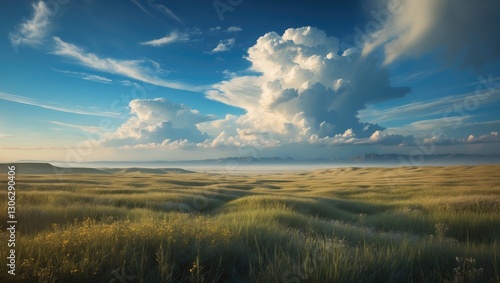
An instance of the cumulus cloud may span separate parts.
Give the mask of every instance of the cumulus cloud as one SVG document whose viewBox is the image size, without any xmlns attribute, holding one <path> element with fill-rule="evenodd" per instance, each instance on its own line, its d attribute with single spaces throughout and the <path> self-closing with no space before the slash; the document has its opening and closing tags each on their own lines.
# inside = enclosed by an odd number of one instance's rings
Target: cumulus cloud
<svg viewBox="0 0 500 283">
<path fill-rule="evenodd" d="M 142 45 L 147 45 L 157 47 L 178 42 L 188 41 L 189 39 L 189 34 L 187 33 L 182 33 L 177 31 L 173 31 L 168 35 L 164 37 L 157 39 L 139 43 Z"/>
<path fill-rule="evenodd" d="M 310 137 L 308 142 L 311 144 L 320 145 L 383 145 L 387 146 L 396 145 L 413 145 L 415 138 L 412 136 L 407 136 L 390 134 L 385 131 L 378 130 L 373 133 L 370 137 L 358 138 L 351 129 L 347 129 L 343 134 L 338 134 L 332 137 L 326 137 L 320 138 L 316 133 Z"/>
<path fill-rule="evenodd" d="M 388 71 L 380 67 L 376 59 L 369 56 L 363 58 L 356 49 L 350 49 L 339 55 L 339 42 L 337 38 L 327 36 L 324 31 L 311 27 L 285 30 L 283 36 L 271 31 L 258 39 L 256 44 L 249 49 L 247 58 L 251 63 L 251 69 L 257 75 L 236 76 L 215 85 L 207 93 L 208 98 L 246 110 L 246 113 L 234 121 L 234 129 L 251 129 L 247 132 L 236 132 L 239 138 L 245 133 L 245 139 L 261 137 L 272 134 L 271 140 L 286 142 L 305 142 L 340 137 L 350 130 L 354 139 L 369 139 L 378 131 L 385 130 L 381 126 L 360 121 L 357 116 L 358 112 L 370 104 L 402 97 L 409 92 L 409 88 L 396 88 L 391 86 Z M 230 140 L 226 128 L 225 135 L 217 138 Z"/>
<path fill-rule="evenodd" d="M 498 132 L 491 132 L 488 134 L 477 136 L 477 137 L 471 134 L 466 138 L 449 138 L 445 136 L 434 136 L 430 138 L 426 138 L 422 141 L 426 144 L 446 145 L 475 144 L 496 143 L 500 143 L 500 137 L 498 136 Z"/>
<path fill-rule="evenodd" d="M 212 50 L 211 51 L 210 53 L 217 53 L 229 51 L 231 49 L 235 42 L 235 39 L 233 38 L 229 38 L 231 39 L 227 39 L 219 41 L 218 45 Z"/>
<path fill-rule="evenodd" d="M 368 54 L 378 47 L 383 46 L 385 53 L 385 63 L 388 64 L 402 57 L 416 57 L 429 52 L 439 51 L 448 63 L 458 63 L 463 66 L 470 66 L 477 67 L 496 59 L 500 56 L 500 38 L 497 34 L 500 29 L 500 1 L 494 0 L 442 0 L 438 1 L 432 0 L 382 0 L 387 4 L 383 12 L 374 12 L 373 15 L 383 28 L 370 35 L 370 42 L 363 47 L 363 55 Z"/>
<path fill-rule="evenodd" d="M 498 136 L 498 132 L 491 132 L 491 133 L 477 137 L 473 136 L 475 135 L 470 135 L 467 139 L 466 143 L 485 143 L 496 142 L 500 142 L 500 137 Z"/>
<path fill-rule="evenodd" d="M 153 146 L 166 145 L 177 141 L 177 144 L 194 143 L 199 143 L 208 138 L 207 134 L 200 131 L 196 125 L 199 123 L 210 121 L 215 119 L 211 116 L 202 115 L 196 110 L 191 109 L 183 104 L 175 104 L 164 98 L 155 98 L 157 99 L 132 100 L 129 104 L 131 117 L 113 133 L 100 142 L 105 145 L 112 146 L 124 146 L 147 145 Z"/>
<path fill-rule="evenodd" d="M 40 1 L 37 3 L 33 3 L 32 6 L 34 10 L 33 16 L 31 19 L 23 21 L 20 25 L 16 31 L 9 34 L 9 38 L 13 46 L 26 45 L 34 46 L 41 44 L 48 31 L 50 23 L 49 18 L 49 12 L 47 7 L 44 1 Z"/>
</svg>

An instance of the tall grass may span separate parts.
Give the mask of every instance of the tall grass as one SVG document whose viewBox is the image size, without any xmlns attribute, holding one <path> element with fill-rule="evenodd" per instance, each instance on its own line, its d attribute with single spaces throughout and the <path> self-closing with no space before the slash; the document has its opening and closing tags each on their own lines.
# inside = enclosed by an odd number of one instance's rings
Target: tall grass
<svg viewBox="0 0 500 283">
<path fill-rule="evenodd" d="M 212 176 L 201 174 L 139 174 L 43 176 L 20 176 L 18 183 L 17 215 L 19 224 L 16 247 L 17 259 L 17 275 L 13 277 L 2 271 L 0 282 L 406 282 L 500 282 L 499 242 L 500 232 L 500 178 L 497 166 L 467 168 L 461 167 L 388 169 L 326 170 L 301 174 L 232 176 Z M 6 212 L 6 201 L 3 195 L 0 210 Z M 3 227 L 0 236 L 4 244 L 7 236 Z M 0 223 L 6 223 L 6 215 L 0 214 Z M 0 249 L 4 255 L 8 246 L 1 244 Z"/>
</svg>

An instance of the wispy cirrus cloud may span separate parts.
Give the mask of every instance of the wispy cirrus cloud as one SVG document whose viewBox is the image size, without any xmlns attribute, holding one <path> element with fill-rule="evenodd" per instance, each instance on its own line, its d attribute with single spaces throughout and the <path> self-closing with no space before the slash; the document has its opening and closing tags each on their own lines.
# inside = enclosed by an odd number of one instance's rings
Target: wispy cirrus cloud
<svg viewBox="0 0 500 283">
<path fill-rule="evenodd" d="M 500 120 L 486 121 L 483 122 L 473 121 L 477 118 L 471 114 L 466 116 L 461 116 L 445 117 L 425 119 L 400 126 L 387 129 L 388 133 L 402 135 L 413 135 L 419 137 L 424 138 L 424 141 L 431 141 L 442 143 L 447 143 L 455 139 L 461 139 L 465 141 L 471 135 L 477 137 L 481 136 L 492 131 L 500 132 Z"/>
<path fill-rule="evenodd" d="M 132 4 L 133 3 L 140 8 L 143 12 L 152 17 L 153 17 L 153 16 L 146 7 L 142 4 L 140 0 L 131 0 Z"/>
<path fill-rule="evenodd" d="M 178 31 L 173 31 L 168 35 L 158 39 L 151 40 L 151 41 L 142 42 L 139 44 L 143 45 L 147 45 L 157 47 L 178 42 L 183 42 L 188 41 L 190 37 L 188 33 L 182 33 Z"/>
<path fill-rule="evenodd" d="M 27 45 L 34 46 L 38 45 L 42 43 L 49 29 L 50 23 L 48 13 L 48 9 L 44 1 L 40 1 L 37 3 L 33 3 L 32 6 L 34 10 L 32 18 L 28 20 L 23 21 L 18 27 L 16 31 L 9 33 L 9 38 L 13 46 L 16 47 L 20 45 Z"/>
<path fill-rule="evenodd" d="M 142 11 L 151 17 L 153 17 L 153 14 L 149 11 L 153 9 L 162 14 L 165 15 L 183 25 L 183 21 L 170 9 L 164 5 L 156 3 L 155 2 L 154 0 L 149 0 L 143 1 L 139 0 L 131 0 L 135 5 L 139 7 Z M 150 7 L 150 9 L 147 9 L 146 5 Z M 144 2 L 147 4 L 144 6 Z"/>
<path fill-rule="evenodd" d="M 371 105 L 365 109 L 361 110 L 358 116 L 360 119 L 373 121 L 379 123 L 396 120 L 401 120 L 401 117 L 405 117 L 420 118 L 441 115 L 451 116 L 460 114 L 460 109 L 471 103 L 477 103 L 477 108 L 486 107 L 496 103 L 500 103 L 500 88 L 497 87 L 493 89 L 484 91 L 479 93 L 471 92 L 447 96 L 437 99 L 423 101 L 419 101 L 389 108 L 382 108 Z"/>
<path fill-rule="evenodd" d="M 369 36 L 370 41 L 363 48 L 363 54 L 366 55 L 381 46 L 385 52 L 385 64 L 389 64 L 400 58 L 409 57 L 415 58 L 430 52 L 439 51 L 446 63 L 457 63 L 463 67 L 472 66 L 476 68 L 500 58 L 500 38 L 497 34 L 500 27 L 500 18 L 498 14 L 500 10 L 500 2 L 487 0 L 464 0 L 460 1 L 448 0 L 435 1 L 431 0 L 400 0 L 396 1 L 383 1 L 387 6 L 387 11 L 392 13 L 384 24 L 383 28 Z"/>
<path fill-rule="evenodd" d="M 175 89 L 194 91 L 202 91 L 202 88 L 189 85 L 183 83 L 167 81 L 154 75 L 154 71 L 144 65 L 145 60 L 122 60 L 118 59 L 101 57 L 93 53 L 88 52 L 81 48 L 73 44 L 65 42 L 58 37 L 54 37 L 54 47 L 53 54 L 72 59 L 79 64 L 92 69 L 129 78 L 154 85 Z"/>
<path fill-rule="evenodd" d="M 87 126 L 77 125 L 65 123 L 54 121 L 47 121 L 48 123 L 63 127 L 70 128 L 82 131 L 93 133 L 102 133 L 102 131 L 101 127 L 91 126 Z"/>
<path fill-rule="evenodd" d="M 113 83 L 113 80 L 110 79 L 102 76 L 87 73 L 83 72 L 79 72 L 64 70 L 53 69 L 54 71 L 62 73 L 72 77 L 78 78 L 89 81 L 100 83 L 109 84 Z"/>
<path fill-rule="evenodd" d="M 14 102 L 22 104 L 30 105 L 38 107 L 52 110 L 62 112 L 74 114 L 95 116 L 110 117 L 118 117 L 119 115 L 118 113 L 110 112 L 99 112 L 81 109 L 69 108 L 39 101 L 35 99 L 27 97 L 5 93 L 0 91 L 0 99 L 2 100 Z"/>
<path fill-rule="evenodd" d="M 150 0 L 150 5 L 156 9 L 156 10 L 165 15 L 173 19 L 179 23 L 183 24 L 183 21 L 170 9 L 164 5 L 160 4 L 156 4 L 151 1 Z"/>
</svg>

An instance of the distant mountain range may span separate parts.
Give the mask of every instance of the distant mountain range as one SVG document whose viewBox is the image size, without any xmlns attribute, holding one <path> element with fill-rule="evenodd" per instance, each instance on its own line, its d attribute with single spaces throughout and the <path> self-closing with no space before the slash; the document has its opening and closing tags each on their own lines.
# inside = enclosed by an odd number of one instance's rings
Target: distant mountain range
<svg viewBox="0 0 500 283">
<path fill-rule="evenodd" d="M 313 163 L 324 163 L 341 164 L 346 163 L 350 164 L 355 163 L 385 163 L 406 165 L 406 164 L 418 166 L 425 162 L 440 163 L 458 163 L 462 162 L 476 164 L 486 163 L 487 164 L 492 164 L 500 163 L 500 155 L 480 155 L 456 154 L 415 155 L 385 154 L 369 153 L 371 154 L 358 155 L 343 159 L 339 158 L 325 158 L 302 160 L 297 160 L 290 157 L 283 158 L 277 157 L 266 157 L 258 158 L 250 156 L 248 157 L 234 157 L 215 159 L 210 159 L 195 161 L 184 161 L 188 163 L 217 164 L 234 162 L 244 164 L 290 164 Z"/>
</svg>

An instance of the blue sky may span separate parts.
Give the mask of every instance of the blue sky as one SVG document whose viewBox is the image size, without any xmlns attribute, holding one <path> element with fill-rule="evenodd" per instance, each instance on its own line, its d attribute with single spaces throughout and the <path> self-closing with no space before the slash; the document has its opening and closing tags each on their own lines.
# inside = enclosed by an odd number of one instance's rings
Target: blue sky
<svg viewBox="0 0 500 283">
<path fill-rule="evenodd" d="M 59 162 L 205 159 L 232 156 L 315 158 L 340 158 L 365 153 L 436 154 L 440 153 L 499 154 L 500 106 L 500 39 L 496 33 L 500 28 L 500 2 L 493 0 L 453 0 L 271 1 L 228 0 L 204 1 L 131 0 L 127 1 L 61 0 L 3 2 L 0 11 L 0 111 L 0 161 L 34 160 Z"/>
</svg>

